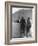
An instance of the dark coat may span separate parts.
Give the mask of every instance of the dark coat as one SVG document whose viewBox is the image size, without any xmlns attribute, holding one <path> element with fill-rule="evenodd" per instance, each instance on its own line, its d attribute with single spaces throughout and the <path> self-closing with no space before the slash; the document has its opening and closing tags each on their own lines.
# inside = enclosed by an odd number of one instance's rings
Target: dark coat
<svg viewBox="0 0 38 46">
<path fill-rule="evenodd" d="M 31 23 L 30 20 L 27 20 L 27 31 L 28 33 L 31 27 Z"/>
<path fill-rule="evenodd" d="M 20 21 L 20 24 L 21 32 L 24 32 L 25 30 L 25 25 L 26 23 L 24 18 L 23 17 Z"/>
</svg>

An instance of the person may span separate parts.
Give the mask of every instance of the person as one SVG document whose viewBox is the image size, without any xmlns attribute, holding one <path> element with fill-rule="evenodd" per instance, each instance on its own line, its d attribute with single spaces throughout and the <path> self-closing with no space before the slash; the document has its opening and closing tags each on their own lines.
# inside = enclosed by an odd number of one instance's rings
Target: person
<svg viewBox="0 0 38 46">
<path fill-rule="evenodd" d="M 16 20 L 17 23 L 19 23 L 19 20 Z"/>
<path fill-rule="evenodd" d="M 19 23 L 20 16 L 18 16 L 16 20 L 16 23 Z"/>
<path fill-rule="evenodd" d="M 23 34 L 24 36 L 25 34 L 25 25 L 26 23 L 24 17 L 22 17 L 20 21 L 20 25 L 21 23 L 20 28 L 21 29 L 20 32 L 21 38 Z"/>
<path fill-rule="evenodd" d="M 30 17 L 28 17 L 27 22 L 27 28 L 26 35 L 28 38 L 28 34 L 30 31 L 31 26 Z"/>
</svg>

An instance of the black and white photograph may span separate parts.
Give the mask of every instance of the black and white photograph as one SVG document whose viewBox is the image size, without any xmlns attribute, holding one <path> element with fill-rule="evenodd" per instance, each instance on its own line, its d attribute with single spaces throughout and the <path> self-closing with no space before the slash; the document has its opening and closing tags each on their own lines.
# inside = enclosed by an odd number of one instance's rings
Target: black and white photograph
<svg viewBox="0 0 38 46">
<path fill-rule="evenodd" d="M 12 38 L 32 38 L 32 31 L 33 33 L 32 28 L 32 8 L 23 8 L 13 7 L 12 10 Z"/>
<path fill-rule="evenodd" d="M 5 5 L 6 5 L 5 8 L 6 12 L 5 10 L 6 17 L 5 15 L 5 26 L 6 24 L 5 31 L 6 29 L 5 34 L 5 40 L 6 44 L 13 44 L 26 43 L 33 43 L 37 42 L 37 4 L 33 3 L 29 3 L 17 2 L 6 2 Z"/>
</svg>

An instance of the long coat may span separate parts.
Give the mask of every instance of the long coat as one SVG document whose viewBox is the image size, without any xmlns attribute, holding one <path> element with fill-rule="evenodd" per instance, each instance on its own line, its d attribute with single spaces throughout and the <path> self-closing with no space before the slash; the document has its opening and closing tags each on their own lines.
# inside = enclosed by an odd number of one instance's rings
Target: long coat
<svg viewBox="0 0 38 46">
<path fill-rule="evenodd" d="M 20 26 L 21 32 L 23 32 L 24 34 L 25 30 L 25 25 L 26 23 L 24 18 L 23 17 L 20 21 Z"/>
</svg>

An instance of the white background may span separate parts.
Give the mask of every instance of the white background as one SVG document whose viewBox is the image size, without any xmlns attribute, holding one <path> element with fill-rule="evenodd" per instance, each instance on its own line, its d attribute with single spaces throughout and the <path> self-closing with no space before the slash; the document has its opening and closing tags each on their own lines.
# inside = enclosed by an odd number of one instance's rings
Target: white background
<svg viewBox="0 0 38 46">
<path fill-rule="evenodd" d="M 5 46 L 5 0 L 0 0 L 0 46 Z M 18 2 L 19 1 L 19 2 L 30 2 L 30 3 L 38 3 L 38 0 L 11 0 L 11 1 L 17 1 Z M 18 45 L 13 45 L 13 46 L 38 46 L 38 43 L 32 43 L 32 44 L 18 44 Z M 38 25 L 37 25 L 37 30 L 38 30 Z M 37 15 L 37 19 L 38 19 L 38 15 Z M 38 10 L 37 10 L 38 11 Z M 37 20 L 38 21 L 38 20 Z M 37 22 L 38 23 L 38 22 Z M 6 45 L 7 46 L 7 45 Z M 11 45 L 10 46 L 11 46 Z"/>
</svg>

